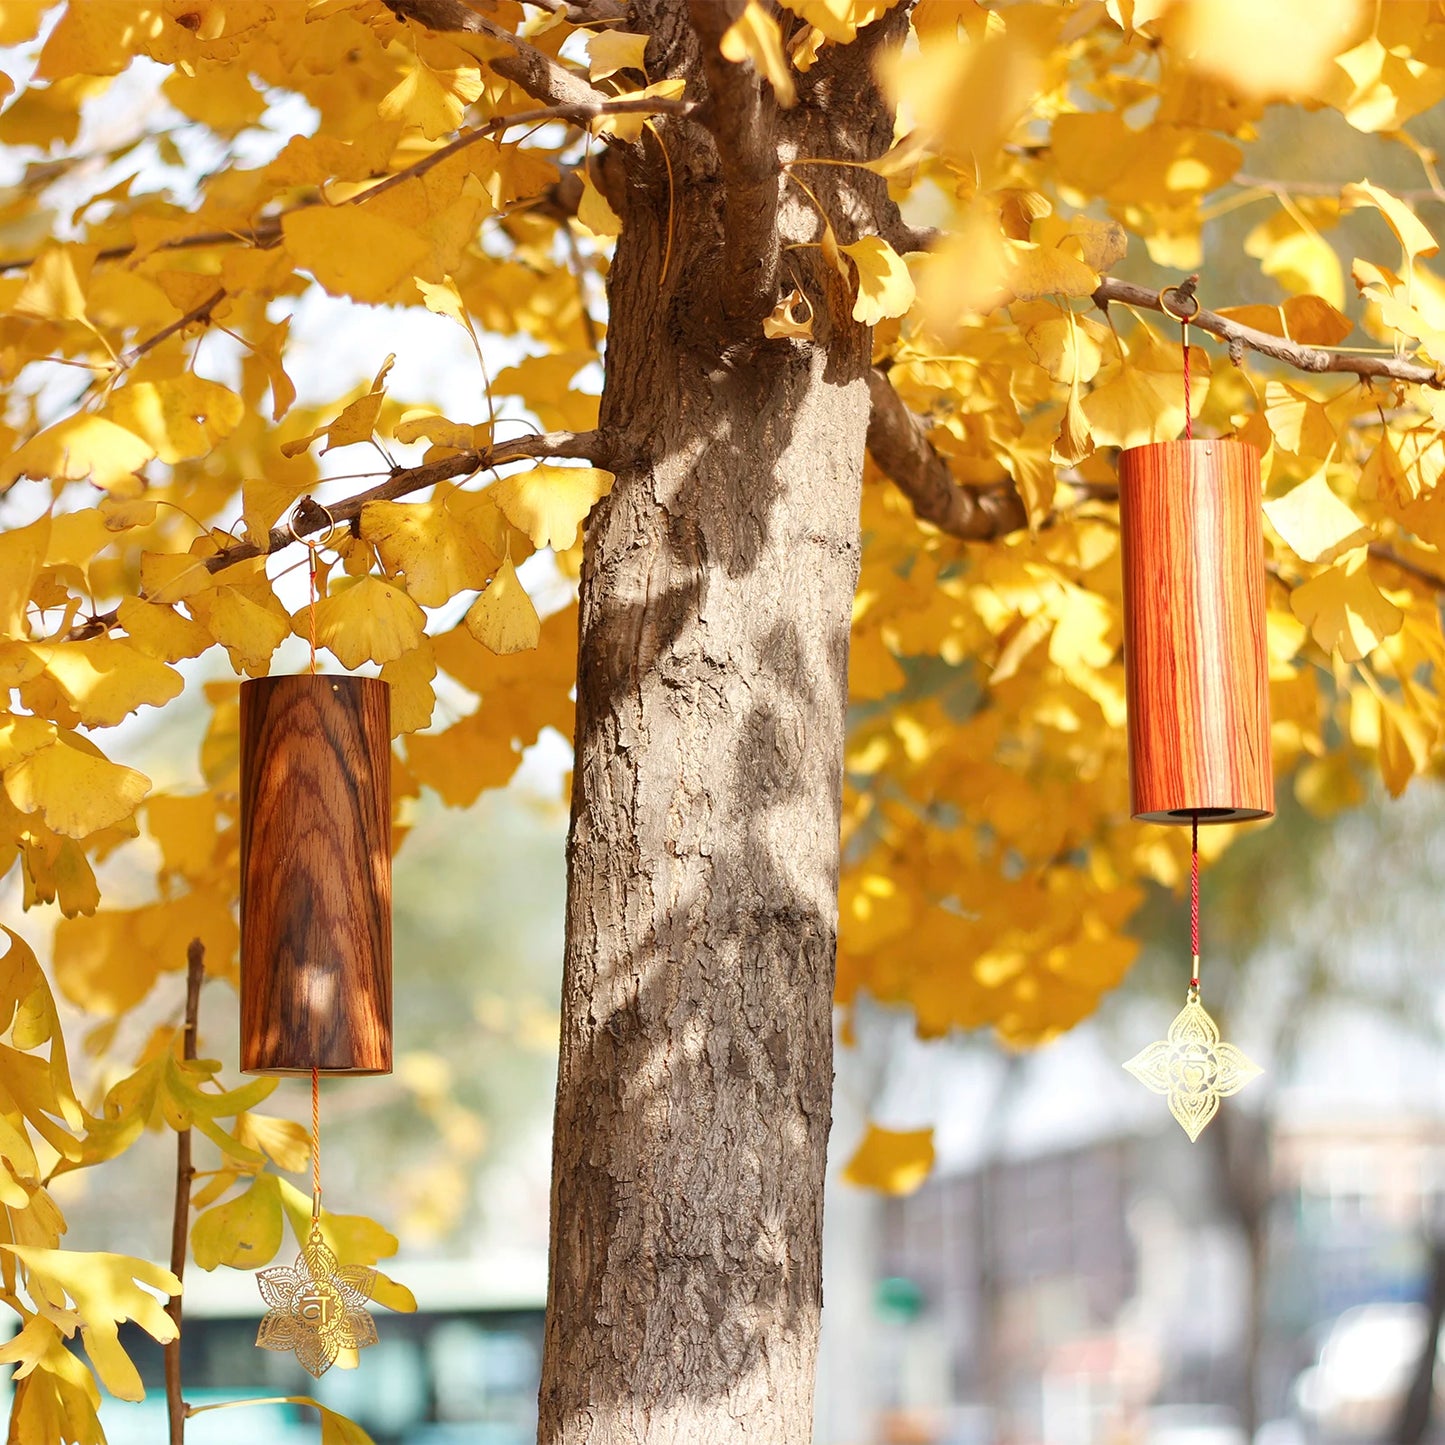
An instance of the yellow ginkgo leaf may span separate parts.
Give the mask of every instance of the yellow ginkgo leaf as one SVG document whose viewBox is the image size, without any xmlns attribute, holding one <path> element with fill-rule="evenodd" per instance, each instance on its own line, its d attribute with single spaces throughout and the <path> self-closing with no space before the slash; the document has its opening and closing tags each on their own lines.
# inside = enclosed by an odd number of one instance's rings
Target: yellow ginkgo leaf
<svg viewBox="0 0 1445 1445">
<path fill-rule="evenodd" d="M 502 655 L 533 649 L 538 645 L 541 624 L 538 614 L 511 561 L 508 557 L 465 616 L 466 627 L 476 639 L 495 653 Z"/>
<path fill-rule="evenodd" d="M 907 267 L 885 239 L 877 236 L 864 236 L 857 241 L 839 249 L 853 260 L 857 268 L 857 295 L 852 314 L 854 319 L 872 327 L 885 318 L 902 316 L 909 310 L 915 300 L 915 287 Z"/>
<path fill-rule="evenodd" d="M 1235 90 L 1265 99 L 1313 95 L 1367 11 L 1363 0 L 1271 0 L 1267 5 L 1251 0 L 1181 0 L 1168 11 L 1162 27 L 1167 44 L 1193 66 Z"/>
<path fill-rule="evenodd" d="M 528 536 L 536 547 L 550 547 L 558 551 L 567 550 L 575 544 L 580 526 L 597 501 L 609 491 L 614 478 L 611 472 L 589 467 L 565 467 L 542 464 L 531 470 L 508 475 L 495 483 L 487 490 L 506 519 Z"/>
<path fill-rule="evenodd" d="M 160 382 L 134 382 L 113 392 L 107 411 L 115 422 L 146 441 L 161 461 L 170 464 L 205 455 L 240 424 L 245 408 L 242 399 L 228 388 L 188 372 Z"/>
<path fill-rule="evenodd" d="M 381 101 L 377 111 L 381 118 L 419 127 L 427 139 L 435 140 L 450 134 L 458 128 L 467 107 L 477 100 L 483 89 L 482 73 L 477 69 L 434 70 L 417 55 L 413 55 L 406 75 Z"/>
<path fill-rule="evenodd" d="M 1341 560 L 1294 589 L 1290 595 L 1290 606 L 1296 617 L 1308 627 L 1315 642 L 1328 654 L 1337 649 L 1343 662 L 1359 662 L 1384 640 L 1400 629 L 1404 614 L 1381 593 L 1368 572 L 1368 550 L 1361 547 L 1345 555 Z"/>
<path fill-rule="evenodd" d="M 38 571 L 45 558 L 51 534 L 51 519 L 48 513 L 29 525 L 0 532 L 0 636 L 19 638 L 25 636 L 25 612 Z"/>
<path fill-rule="evenodd" d="M 799 288 L 795 287 L 778 304 L 771 315 L 763 320 L 763 333 L 768 339 L 791 338 L 810 338 L 813 334 L 814 312 L 810 301 Z M 804 308 L 800 315 L 799 307 Z"/>
<path fill-rule="evenodd" d="M 624 69 L 634 69 L 645 72 L 644 57 L 649 39 L 647 35 L 618 30 L 602 30 L 594 33 L 587 39 L 586 48 L 589 58 L 589 78 L 595 82 L 609 77 Z"/>
<path fill-rule="evenodd" d="M 481 588 L 497 564 L 500 539 L 493 492 L 469 492 L 443 484 L 428 501 L 403 503 L 379 502 L 366 504 L 361 513 L 361 536 L 374 545 L 386 571 L 405 575 L 407 593 L 423 606 L 441 606 L 460 591 Z"/>
<path fill-rule="evenodd" d="M 55 742 L 27 755 L 3 770 L 4 788 L 14 806 L 22 813 L 39 811 L 48 827 L 69 837 L 82 838 L 127 819 L 150 790 L 150 779 L 136 770 L 110 762 L 74 734 L 62 733 Z"/>
<path fill-rule="evenodd" d="M 38 433 L 0 464 L 0 489 L 22 476 L 40 480 L 74 481 L 89 480 L 104 489 L 134 496 L 141 489 L 136 473 L 155 456 L 155 450 L 146 440 L 124 427 L 92 413 L 76 413 Z"/>
<path fill-rule="evenodd" d="M 46 670 L 81 720 L 88 727 L 113 726 L 143 705 L 161 706 L 180 694 L 184 682 L 177 671 L 125 642 L 109 637 L 98 637 L 82 642 L 58 644 L 46 650 Z"/>
<path fill-rule="evenodd" d="M 221 1265 L 239 1269 L 254 1269 L 269 1263 L 279 1250 L 284 1232 L 284 1220 L 278 1175 L 262 1173 L 236 1198 L 208 1210 L 197 1217 L 191 1228 L 191 1242 L 194 1260 L 199 1268 L 210 1271 Z"/>
<path fill-rule="evenodd" d="M 298 266 L 309 271 L 329 294 L 375 303 L 396 299 L 398 292 L 422 266 L 430 250 L 427 241 L 412 228 L 362 207 L 313 206 L 287 212 L 281 220 L 286 249 Z"/>
<path fill-rule="evenodd" d="M 597 187 L 590 174 L 583 172 L 582 177 L 582 191 L 577 210 L 576 220 L 594 236 L 620 236 L 622 222 L 610 204 Z"/>
<path fill-rule="evenodd" d="M 893 1195 L 907 1195 L 918 1189 L 931 1173 L 934 1162 L 933 1129 L 894 1131 L 869 1123 L 866 1135 L 843 1171 L 843 1176 L 849 1183 Z"/>
<path fill-rule="evenodd" d="M 1378 210 L 1398 239 L 1408 261 L 1420 255 L 1434 255 L 1439 249 L 1438 242 L 1409 206 L 1388 192 L 1367 181 L 1347 184 L 1341 192 L 1341 204 L 1348 209 L 1367 205 Z"/>
<path fill-rule="evenodd" d="M 420 731 L 430 725 L 436 702 L 435 691 L 432 684 L 437 672 L 437 666 L 430 642 L 424 638 L 420 646 L 382 667 L 380 677 L 391 687 L 391 723 L 393 736 Z"/>
<path fill-rule="evenodd" d="M 36 259 L 29 267 L 24 285 L 11 307 L 16 313 L 52 321 L 83 320 L 86 312 L 85 290 L 96 253 L 96 248 L 52 243 L 42 247 Z"/>
<path fill-rule="evenodd" d="M 781 32 L 777 19 L 755 0 L 749 0 L 743 11 L 724 34 L 720 43 L 720 51 L 725 58 L 736 63 L 751 59 L 757 71 L 769 81 L 780 105 L 787 109 L 796 103 L 796 90 L 791 70 L 782 47 Z"/>
<path fill-rule="evenodd" d="M 1372 531 L 1330 488 L 1322 469 L 1281 497 L 1264 503 L 1264 511 L 1276 531 L 1296 555 L 1309 563 L 1332 563 L 1346 552 L 1369 541 Z"/>
<path fill-rule="evenodd" d="M 1087 395 L 1081 403 L 1096 445 L 1125 448 L 1157 441 L 1173 440 L 1182 431 L 1185 415 L 1181 356 L 1177 350 L 1151 345 L 1141 336 L 1136 343 L 1131 337 L 1131 355 Z M 1192 377 L 1191 409 L 1196 416 L 1207 394 L 1209 358 L 1202 348 L 1191 347 L 1189 353 Z"/>
<path fill-rule="evenodd" d="M 859 30 L 875 22 L 890 10 L 899 0 L 782 0 L 784 7 L 817 28 L 829 40 L 845 44 L 852 41 Z"/>
<path fill-rule="evenodd" d="M 146 600 L 159 605 L 169 605 L 188 599 L 214 585 L 214 578 L 206 564 L 205 558 L 191 552 L 175 553 L 156 553 L 146 552 L 141 555 L 140 569 L 141 587 Z"/>
<path fill-rule="evenodd" d="M 213 638 L 204 626 L 176 611 L 173 607 L 153 604 L 135 596 L 122 598 L 117 610 L 117 620 L 133 647 L 147 656 L 169 663 L 198 656 L 211 645 Z"/>
<path fill-rule="evenodd" d="M 1291 295 L 1278 307 L 1261 304 L 1221 308 L 1218 314 L 1243 325 L 1275 335 L 1312 345 L 1333 346 L 1344 340 L 1353 329 L 1353 323 L 1321 296 L 1307 294 Z"/>
<path fill-rule="evenodd" d="M 406 592 L 392 583 L 373 575 L 355 580 L 343 579 L 316 607 L 317 643 L 330 649 L 349 671 L 368 661 L 387 664 L 419 646 L 425 628 L 425 614 Z M 307 627 L 306 608 L 293 616 L 293 628 L 303 634 Z"/>
<path fill-rule="evenodd" d="M 327 436 L 327 446 L 323 448 L 323 454 L 333 449 L 368 441 L 374 432 L 385 395 L 385 381 L 395 361 L 395 354 L 386 358 L 367 393 L 348 404 L 332 422 L 303 437 L 282 444 L 281 451 L 286 457 L 294 457 L 307 450 L 313 441 L 323 436 Z"/>
<path fill-rule="evenodd" d="M 1103 359 L 1103 342 L 1109 332 L 1091 321 L 1069 314 L 1060 314 L 1056 307 L 1048 307 L 1045 314 L 1022 325 L 1022 337 L 1031 355 L 1053 380 L 1069 384 L 1092 381 Z"/>
<path fill-rule="evenodd" d="M 177 1338 L 177 1327 L 151 1290 L 172 1297 L 180 1292 L 181 1284 L 170 1271 L 144 1261 L 115 1254 L 1 1245 L 22 1260 L 27 1267 L 29 1289 L 47 1318 L 70 1320 L 70 1302 L 81 1322 L 81 1340 L 104 1385 L 120 1399 L 139 1401 L 146 1395 L 140 1377 L 118 1340 L 118 1324 L 130 1319 L 161 1343 Z"/>
<path fill-rule="evenodd" d="M 453 279 L 449 275 L 440 283 L 430 283 L 419 277 L 412 278 L 428 310 L 454 320 L 475 338 L 475 333 L 463 301 Z"/>
<path fill-rule="evenodd" d="M 227 648 L 234 671 L 255 676 L 264 674 L 277 647 L 292 631 L 291 620 L 264 582 L 242 586 L 222 586 L 196 594 L 187 600 L 187 605 L 212 638 Z"/>
<path fill-rule="evenodd" d="M 262 1151 L 280 1168 L 289 1172 L 300 1172 L 310 1161 L 311 1141 L 309 1130 L 303 1125 L 293 1121 L 247 1111 L 235 1119 L 235 1135 L 243 1143 Z"/>
</svg>

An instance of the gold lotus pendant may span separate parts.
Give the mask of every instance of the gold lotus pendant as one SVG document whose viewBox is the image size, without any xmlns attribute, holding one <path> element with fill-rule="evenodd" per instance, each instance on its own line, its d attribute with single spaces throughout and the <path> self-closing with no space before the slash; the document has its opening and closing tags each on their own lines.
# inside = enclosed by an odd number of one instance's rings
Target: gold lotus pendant
<svg viewBox="0 0 1445 1445">
<path fill-rule="evenodd" d="M 259 1290 L 269 1310 L 260 1323 L 256 1344 L 263 1349 L 292 1352 L 310 1375 L 320 1378 L 335 1361 L 342 1349 L 357 1350 L 377 1342 L 375 1321 L 365 1306 L 374 1293 L 376 1273 L 371 1267 L 341 1266 L 336 1256 L 325 1244 L 319 1229 L 314 1226 L 293 1266 L 275 1266 L 257 1271 Z"/>
<path fill-rule="evenodd" d="M 1240 1091 L 1263 1071 L 1235 1046 L 1221 1041 L 1218 1027 L 1200 1001 L 1197 988 L 1190 988 L 1185 1006 L 1171 1024 L 1165 1039 L 1151 1044 L 1123 1066 L 1154 1092 L 1167 1096 L 1170 1112 L 1193 1142 L 1218 1112 L 1220 1099 Z"/>
</svg>

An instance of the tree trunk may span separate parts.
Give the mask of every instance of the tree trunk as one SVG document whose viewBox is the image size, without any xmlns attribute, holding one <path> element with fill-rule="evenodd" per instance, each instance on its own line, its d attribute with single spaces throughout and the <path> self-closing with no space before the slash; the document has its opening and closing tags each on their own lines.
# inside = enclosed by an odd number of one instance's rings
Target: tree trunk
<svg viewBox="0 0 1445 1445">
<path fill-rule="evenodd" d="M 814 340 L 763 340 L 759 320 L 729 322 L 722 175 L 708 132 L 691 123 L 666 130 L 672 189 L 654 136 L 642 140 L 646 159 L 608 187 L 625 225 L 611 270 L 607 375 L 600 421 L 619 457 L 613 489 L 588 522 L 582 577 L 576 750 L 553 1170 L 551 1262 L 539 1429 L 541 1445 L 809 1440 L 821 1287 L 822 1198 L 832 1085 L 831 1020 L 849 623 L 859 561 L 859 494 L 868 411 L 869 332 L 851 319 L 852 297 L 815 248 L 792 253 L 816 312 Z M 805 101 L 777 121 L 800 155 L 879 155 L 892 124 L 869 79 L 866 58 L 847 95 L 845 125 Z M 700 76 L 698 41 L 678 6 L 659 2 L 638 27 L 654 35 L 648 72 Z M 783 240 L 817 240 L 817 213 L 777 175 Z"/>
</svg>

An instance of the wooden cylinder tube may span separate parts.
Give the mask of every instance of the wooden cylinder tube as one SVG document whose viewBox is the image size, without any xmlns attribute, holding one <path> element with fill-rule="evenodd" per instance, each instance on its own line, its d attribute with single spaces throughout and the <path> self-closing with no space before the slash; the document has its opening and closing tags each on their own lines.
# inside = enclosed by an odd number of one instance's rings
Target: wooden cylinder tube
<svg viewBox="0 0 1445 1445">
<path fill-rule="evenodd" d="M 1133 817 L 1161 823 L 1221 823 L 1269 817 L 1274 809 L 1270 746 L 1259 457 L 1253 447 L 1239 441 L 1212 439 L 1158 443 L 1125 450 L 1119 460 L 1129 751 Z"/>
<path fill-rule="evenodd" d="M 378 679 L 302 674 L 254 679 L 241 686 L 241 1067 L 247 1073 L 389 1073 L 392 1067 L 390 710 L 388 685 Z"/>
</svg>

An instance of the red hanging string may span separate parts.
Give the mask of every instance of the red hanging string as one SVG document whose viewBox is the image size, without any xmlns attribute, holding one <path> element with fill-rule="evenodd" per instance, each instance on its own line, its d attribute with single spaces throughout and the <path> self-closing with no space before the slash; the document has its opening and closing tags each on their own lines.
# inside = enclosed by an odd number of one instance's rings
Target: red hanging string
<svg viewBox="0 0 1445 1445">
<path fill-rule="evenodd" d="M 1191 990 L 1197 990 L 1199 985 L 1200 921 L 1199 883 L 1198 816 L 1196 811 L 1192 819 L 1191 871 L 1191 938 L 1192 964 L 1190 984 Z"/>
</svg>

